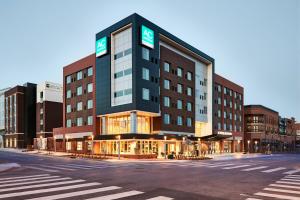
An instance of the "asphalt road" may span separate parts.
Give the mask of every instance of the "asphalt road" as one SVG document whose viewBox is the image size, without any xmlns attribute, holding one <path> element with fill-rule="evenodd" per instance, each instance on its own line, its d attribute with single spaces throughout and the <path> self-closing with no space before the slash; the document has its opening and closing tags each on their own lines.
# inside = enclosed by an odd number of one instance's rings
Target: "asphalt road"
<svg viewBox="0 0 300 200">
<path fill-rule="evenodd" d="M 261 199 L 283 199 L 300 200 L 300 154 L 280 154 L 254 158 L 225 160 L 219 161 L 215 160 L 197 161 L 173 162 L 164 161 L 158 162 L 122 161 L 100 161 L 33 155 L 0 151 L 0 162 L 17 163 L 22 167 L 0 173 L 0 199 L 47 199 L 106 199 L 143 199 L 162 200 L 181 199 L 186 200 L 201 199 L 205 200 L 246 199 L 250 200 Z"/>
</svg>

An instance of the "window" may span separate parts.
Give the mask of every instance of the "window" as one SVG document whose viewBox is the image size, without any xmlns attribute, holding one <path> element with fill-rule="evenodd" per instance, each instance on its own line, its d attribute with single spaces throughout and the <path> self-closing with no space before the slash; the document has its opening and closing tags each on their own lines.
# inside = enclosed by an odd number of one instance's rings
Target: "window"
<svg viewBox="0 0 300 200">
<path fill-rule="evenodd" d="M 181 126 L 182 124 L 182 116 L 178 116 L 177 119 L 177 125 Z"/>
<path fill-rule="evenodd" d="M 66 77 L 66 84 L 72 83 L 71 82 L 71 75 L 70 75 Z"/>
<path fill-rule="evenodd" d="M 191 102 L 187 102 L 187 111 L 192 111 L 192 103 Z"/>
<path fill-rule="evenodd" d="M 230 101 L 230 108 L 232 108 L 232 101 Z"/>
<path fill-rule="evenodd" d="M 234 120 L 237 120 L 237 116 L 238 115 L 234 114 Z"/>
<path fill-rule="evenodd" d="M 232 118 L 232 113 L 230 113 L 229 115 L 230 121 Z"/>
<path fill-rule="evenodd" d="M 130 68 L 125 70 L 124 71 L 124 76 L 132 74 L 132 68 Z"/>
<path fill-rule="evenodd" d="M 226 94 L 226 87 L 224 87 L 224 94 Z"/>
<path fill-rule="evenodd" d="M 71 90 L 67 90 L 67 96 L 66 94 L 67 98 L 71 98 Z"/>
<path fill-rule="evenodd" d="M 227 130 L 226 127 L 226 123 L 224 123 L 224 125 L 223 130 Z"/>
<path fill-rule="evenodd" d="M 114 93 L 114 96 L 115 98 L 123 96 L 123 90 L 119 91 L 118 91 Z"/>
<path fill-rule="evenodd" d="M 130 87 L 129 89 L 125 89 L 124 91 L 124 95 L 128 95 L 132 94 L 132 89 Z"/>
<path fill-rule="evenodd" d="M 168 114 L 164 114 L 164 124 L 170 124 L 170 115 Z"/>
<path fill-rule="evenodd" d="M 93 68 L 91 67 L 89 67 L 87 71 L 87 75 L 90 76 L 94 75 L 93 74 Z"/>
<path fill-rule="evenodd" d="M 130 47 L 128 50 L 127 48 L 124 52 L 124 56 L 130 55 L 132 53 L 132 49 Z"/>
<path fill-rule="evenodd" d="M 145 80 L 149 80 L 149 69 L 145 68 L 142 68 L 142 78 Z"/>
<path fill-rule="evenodd" d="M 82 143 L 83 142 L 79 141 L 77 143 L 77 150 L 80 150 L 78 151 L 82 150 Z"/>
<path fill-rule="evenodd" d="M 222 123 L 218 122 L 218 130 L 221 130 L 221 124 Z"/>
<path fill-rule="evenodd" d="M 229 93 L 231 97 L 232 95 L 232 90 L 229 90 Z"/>
<path fill-rule="evenodd" d="M 177 109 L 182 109 L 182 103 L 183 105 L 182 101 L 183 100 L 177 100 Z"/>
<path fill-rule="evenodd" d="M 82 86 L 78 87 L 77 88 L 77 96 L 82 95 Z"/>
<path fill-rule="evenodd" d="M 40 120 L 40 125 L 43 125 L 43 119 Z"/>
<path fill-rule="evenodd" d="M 166 79 L 164 81 L 164 88 L 166 89 L 170 89 L 170 81 Z"/>
<path fill-rule="evenodd" d="M 87 85 L 87 89 L 88 93 L 93 92 L 93 85 L 94 84 L 90 83 Z"/>
<path fill-rule="evenodd" d="M 189 116 L 186 120 L 187 126 L 190 127 L 192 126 L 192 120 Z"/>
<path fill-rule="evenodd" d="M 177 91 L 178 93 L 182 93 L 182 86 L 183 88 L 182 84 L 177 84 Z"/>
<path fill-rule="evenodd" d="M 142 58 L 149 61 L 150 60 L 150 56 L 149 53 L 150 55 L 149 49 L 148 49 L 144 47 L 142 47 Z"/>
<path fill-rule="evenodd" d="M 71 112 L 71 105 L 67 105 L 66 109 L 68 114 L 69 113 Z"/>
<path fill-rule="evenodd" d="M 192 80 L 192 73 L 191 72 L 187 72 L 187 78 L 188 80 Z"/>
<path fill-rule="evenodd" d="M 218 117 L 221 118 L 221 110 L 218 110 Z"/>
<path fill-rule="evenodd" d="M 92 116 L 88 116 L 87 121 L 87 125 L 92 125 L 93 123 L 93 117 Z"/>
<path fill-rule="evenodd" d="M 68 119 L 66 122 L 66 126 L 69 127 L 71 127 L 72 124 L 71 119 Z"/>
<path fill-rule="evenodd" d="M 149 89 L 143 88 L 142 93 L 143 91 L 142 96 L 143 100 L 150 100 L 150 94 Z"/>
<path fill-rule="evenodd" d="M 87 109 L 89 109 L 93 108 L 93 100 L 88 100 L 87 103 Z"/>
<path fill-rule="evenodd" d="M 82 109 L 82 102 L 78 102 L 77 105 L 77 111 L 81 111 Z"/>
<path fill-rule="evenodd" d="M 229 127 L 231 128 L 229 128 L 231 132 L 232 130 L 232 126 L 231 123 Z"/>
<path fill-rule="evenodd" d="M 77 72 L 77 80 L 81 80 L 82 78 L 82 71 L 78 71 L 80 72 Z"/>
<path fill-rule="evenodd" d="M 66 142 L 66 150 L 71 150 L 71 142 Z"/>
<path fill-rule="evenodd" d="M 123 57 L 123 52 L 124 51 L 120 52 L 114 55 L 114 59 L 116 60 L 122 57 Z"/>
<path fill-rule="evenodd" d="M 123 77 L 123 71 L 118 72 L 114 73 L 114 78 L 116 79 L 122 77 Z"/>
<path fill-rule="evenodd" d="M 78 117 L 80 118 L 77 118 L 77 126 L 82 126 L 82 117 Z"/>
<path fill-rule="evenodd" d="M 170 72 L 170 64 L 166 62 L 164 62 L 164 71 L 169 72 Z"/>
<path fill-rule="evenodd" d="M 224 119 L 226 119 L 227 115 L 225 110 L 224 113 Z"/>
<path fill-rule="evenodd" d="M 166 107 L 170 107 L 170 97 L 164 97 L 164 106 Z"/>
<path fill-rule="evenodd" d="M 218 102 L 219 106 L 221 103 L 221 99 L 222 98 L 218 97 Z"/>
<path fill-rule="evenodd" d="M 182 77 L 183 71 L 183 69 L 179 67 L 177 69 L 177 76 Z"/>
<path fill-rule="evenodd" d="M 218 92 L 221 92 L 221 87 L 222 86 L 218 85 Z"/>
<path fill-rule="evenodd" d="M 238 104 L 234 103 L 234 109 L 237 109 L 237 105 Z"/>
<path fill-rule="evenodd" d="M 227 100 L 225 98 L 224 100 L 224 106 L 228 105 L 227 104 Z"/>
<path fill-rule="evenodd" d="M 187 90 L 187 94 L 188 96 L 192 96 L 192 88 L 188 87 Z"/>
</svg>

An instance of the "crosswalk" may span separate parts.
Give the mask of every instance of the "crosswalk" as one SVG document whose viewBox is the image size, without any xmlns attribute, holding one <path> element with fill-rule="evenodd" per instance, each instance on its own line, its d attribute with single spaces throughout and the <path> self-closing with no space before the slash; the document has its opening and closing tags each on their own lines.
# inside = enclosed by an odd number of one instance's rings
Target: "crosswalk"
<svg viewBox="0 0 300 200">
<path fill-rule="evenodd" d="M 248 200 L 260 200 L 265 199 L 263 200 L 274 199 L 297 200 L 300 200 L 300 175 L 287 175 L 282 178 L 274 183 L 270 184 L 261 191 L 260 192 L 254 193 L 252 197 L 245 199 Z"/>
<path fill-rule="evenodd" d="M 127 189 L 120 186 L 108 185 L 94 181 L 87 181 L 83 179 L 74 179 L 70 177 L 64 177 L 48 174 L 36 174 L 32 175 L 9 177 L 0 177 L 0 199 L 12 198 L 13 199 L 40 200 L 52 200 L 68 198 L 92 200 L 110 200 L 119 199 L 127 197 L 138 197 L 138 199 L 153 200 L 171 200 L 175 198 L 164 196 L 161 194 L 156 195 L 154 194 L 150 194 L 152 197 L 149 198 L 149 194 L 145 195 L 148 197 L 142 197 L 147 193 L 145 192 L 132 189 Z M 30 179 L 35 181 L 27 181 Z"/>
<path fill-rule="evenodd" d="M 25 165 L 26 168 L 43 171 L 44 172 L 55 172 L 68 171 L 70 172 L 78 170 L 94 170 L 112 168 L 128 167 L 129 168 L 140 168 L 148 166 L 149 167 L 158 167 L 165 168 L 180 167 L 199 168 L 203 167 L 208 168 L 217 168 L 221 170 L 238 170 L 242 172 L 259 172 L 268 174 L 269 173 L 281 173 L 287 175 L 292 175 L 296 173 L 300 172 L 300 169 L 290 169 L 285 167 L 279 166 L 268 166 L 261 163 L 255 164 L 257 163 L 244 163 L 212 162 L 157 162 L 153 163 L 149 162 L 139 162 L 117 163 L 106 163 L 102 163 L 88 164 L 74 164 L 76 163 L 61 164 L 57 163 L 57 164 L 46 165 L 46 164 Z"/>
</svg>

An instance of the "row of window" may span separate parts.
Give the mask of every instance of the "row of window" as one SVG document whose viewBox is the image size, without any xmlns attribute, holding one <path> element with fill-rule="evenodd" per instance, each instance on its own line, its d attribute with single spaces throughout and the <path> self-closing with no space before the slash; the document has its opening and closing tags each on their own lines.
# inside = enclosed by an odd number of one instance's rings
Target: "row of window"
<svg viewBox="0 0 300 200">
<path fill-rule="evenodd" d="M 225 123 L 223 125 L 223 130 L 229 131 L 233 131 L 233 129 L 231 128 L 233 128 L 232 124 L 229 124 L 229 125 Z M 241 131 L 241 126 L 239 126 L 235 125 L 234 127 L 234 131 Z M 218 126 L 218 130 L 222 130 L 221 124 L 219 121 Z"/>
<path fill-rule="evenodd" d="M 93 107 L 93 100 L 87 100 L 86 107 L 86 109 L 92 109 Z M 76 111 L 82 111 L 83 109 L 83 104 L 80 100 L 80 102 L 77 102 L 76 109 Z M 70 104 L 69 103 L 66 107 L 66 112 L 68 113 L 72 112 L 72 109 Z M 74 110 L 75 112 L 75 109 Z"/>
<path fill-rule="evenodd" d="M 164 124 L 169 125 L 167 124 L 171 124 L 171 115 L 169 114 L 164 114 L 164 116 L 163 120 Z M 176 124 L 179 126 L 183 126 L 183 117 L 181 116 L 177 116 Z M 187 127 L 191 127 L 192 125 L 192 119 L 191 117 L 187 117 L 186 120 L 185 124 Z"/>
<path fill-rule="evenodd" d="M 127 49 L 121 52 L 118 52 L 118 53 L 114 55 L 114 59 L 116 60 L 120 58 L 124 57 L 131 54 L 132 53 L 132 49 L 130 48 L 128 49 Z"/>
<path fill-rule="evenodd" d="M 234 91 L 234 92 L 230 89 L 225 87 L 223 89 L 223 93 L 226 95 L 230 95 L 231 97 L 233 93 L 234 97 L 235 98 L 239 98 L 237 99 L 242 100 L 242 95 L 237 92 Z M 222 87 L 221 85 L 217 85 L 216 87 L 215 85 L 215 90 L 219 92 L 222 92 Z"/>
<path fill-rule="evenodd" d="M 177 76 L 182 78 L 184 73 L 184 72 L 183 68 L 182 68 L 178 66 L 176 69 L 177 70 L 172 70 L 172 73 L 176 74 Z M 163 67 L 165 72 L 170 72 L 171 70 L 171 64 L 167 62 L 164 62 L 164 67 Z M 185 76 L 187 80 L 191 81 L 193 78 L 193 73 L 189 71 L 185 74 L 187 75 Z"/>
<path fill-rule="evenodd" d="M 123 70 L 115 73 L 114 76 L 115 79 L 120 78 L 124 76 L 131 75 L 132 73 L 132 68 L 128 68 L 130 69 Z"/>
<path fill-rule="evenodd" d="M 73 124 L 71 119 L 67 119 L 66 122 L 66 127 L 78 126 L 88 125 L 92 125 L 93 123 L 93 116 L 88 116 L 86 120 L 87 121 L 83 123 L 83 117 L 78 117 L 74 123 L 73 121 Z"/>
<path fill-rule="evenodd" d="M 171 98 L 169 97 L 165 97 L 163 98 L 164 106 L 166 107 L 170 107 L 171 105 Z M 183 101 L 181 100 L 177 100 L 177 101 L 176 105 L 177 109 L 183 109 Z M 192 111 L 192 104 L 191 102 L 187 102 L 186 105 L 186 110 L 188 111 Z"/>
<path fill-rule="evenodd" d="M 93 91 L 93 83 L 89 83 L 88 85 L 87 83 L 86 89 L 88 93 L 94 92 Z M 76 95 L 78 96 L 82 95 L 82 91 L 83 87 L 81 86 L 80 86 L 76 88 Z M 66 97 L 66 98 L 70 98 L 72 97 L 72 93 L 71 90 L 67 90 Z M 75 94 L 74 95 L 75 97 Z"/>
<path fill-rule="evenodd" d="M 83 77 L 84 75 L 84 79 L 86 77 L 92 76 L 93 74 L 93 68 L 92 66 L 88 68 L 87 67 L 86 73 L 83 74 L 83 71 L 85 70 L 83 70 L 76 72 L 76 80 L 74 77 L 72 80 L 72 75 L 68 75 L 66 78 L 66 84 L 68 84 L 77 80 L 79 80 L 83 79 Z"/>
<path fill-rule="evenodd" d="M 224 106 L 226 106 L 232 108 L 233 104 L 232 101 L 228 101 L 227 99 L 224 99 Z M 243 105 L 239 104 L 239 108 L 238 107 L 236 101 L 234 104 L 234 109 L 236 109 L 237 110 L 238 108 L 241 112 L 242 108 L 242 106 Z M 215 99 L 215 103 L 221 105 L 221 97 L 217 97 L 219 98 L 216 100 Z"/>
<path fill-rule="evenodd" d="M 132 89 L 130 88 L 128 89 L 122 90 L 114 92 L 114 96 L 115 98 L 123 96 L 130 95 L 132 94 Z"/>
<path fill-rule="evenodd" d="M 164 79 L 164 89 L 170 90 L 171 81 L 167 79 Z M 183 93 L 183 85 L 178 83 L 176 89 L 177 92 L 181 94 Z M 188 96 L 192 96 L 193 92 L 193 89 L 191 87 L 187 87 L 186 93 Z"/>
<path fill-rule="evenodd" d="M 232 120 L 232 113 L 229 113 L 229 116 L 228 114 L 225 110 L 223 114 L 224 118 L 224 119 L 228 119 L 227 118 L 231 120 Z M 234 114 L 234 120 L 239 121 L 243 120 L 242 119 L 241 115 Z M 221 110 L 218 110 L 218 116 L 217 114 L 218 118 L 221 118 Z"/>
</svg>

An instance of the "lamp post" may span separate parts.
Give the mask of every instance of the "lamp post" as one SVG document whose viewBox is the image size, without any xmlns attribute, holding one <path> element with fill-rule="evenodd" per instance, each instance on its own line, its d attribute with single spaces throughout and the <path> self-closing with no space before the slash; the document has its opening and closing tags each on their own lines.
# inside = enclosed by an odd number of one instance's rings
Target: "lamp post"
<svg viewBox="0 0 300 200">
<path fill-rule="evenodd" d="M 66 146 L 65 144 L 66 148 L 66 152 L 68 153 L 68 147 L 67 149 L 68 139 L 70 137 L 66 136 L 67 141 L 66 142 Z"/>
<path fill-rule="evenodd" d="M 183 154 L 185 154 L 185 144 L 184 146 L 185 141 L 185 137 L 183 135 L 182 142 Z"/>
<path fill-rule="evenodd" d="M 119 134 L 118 139 L 118 158 L 120 161 L 120 142 L 121 136 Z"/>
<path fill-rule="evenodd" d="M 56 153 L 56 136 L 54 136 L 54 150 Z"/>
<path fill-rule="evenodd" d="M 248 153 L 250 153 L 250 140 L 247 141 L 248 145 Z"/>
<path fill-rule="evenodd" d="M 41 149 L 42 146 L 42 142 L 43 136 L 41 134 L 40 139 L 39 152 L 42 148 Z"/>
<path fill-rule="evenodd" d="M 91 150 L 92 152 L 92 156 L 94 153 L 94 135 L 90 136 L 92 137 L 92 146 Z"/>
<path fill-rule="evenodd" d="M 198 155 L 200 158 L 201 154 L 201 140 L 202 139 L 198 138 Z"/>
<path fill-rule="evenodd" d="M 166 144 L 167 136 L 164 136 L 164 142 L 165 140 L 164 144 L 165 158 L 166 160 L 167 158 L 167 149 Z"/>
</svg>

